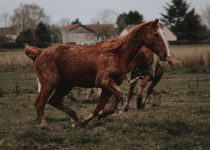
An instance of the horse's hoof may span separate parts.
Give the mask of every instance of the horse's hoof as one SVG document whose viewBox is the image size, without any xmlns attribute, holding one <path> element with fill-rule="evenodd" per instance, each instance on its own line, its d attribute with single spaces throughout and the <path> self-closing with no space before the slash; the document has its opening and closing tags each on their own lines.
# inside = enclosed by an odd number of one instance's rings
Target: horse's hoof
<svg viewBox="0 0 210 150">
<path fill-rule="evenodd" d="M 45 130 L 50 131 L 50 128 L 46 125 L 39 125 L 39 127 L 41 130 Z"/>
<path fill-rule="evenodd" d="M 38 126 L 41 127 L 39 128 L 43 130 L 48 129 L 48 126 L 41 126 L 42 125 Z"/>
<path fill-rule="evenodd" d="M 103 110 L 99 112 L 98 115 L 98 116 L 103 114 L 105 112 Z"/>
<path fill-rule="evenodd" d="M 70 123 L 70 127 L 74 128 L 77 127 L 83 127 L 88 124 L 87 123 L 84 119 L 83 121 L 71 121 Z"/>
<path fill-rule="evenodd" d="M 71 121 L 70 123 L 70 127 L 73 128 L 74 128 L 80 125 L 80 122 L 78 121 Z"/>
<path fill-rule="evenodd" d="M 77 126 L 76 123 L 71 123 L 70 126 L 71 128 L 75 128 Z"/>
<path fill-rule="evenodd" d="M 119 114 L 123 113 L 123 110 L 121 110 L 120 109 Z"/>
<path fill-rule="evenodd" d="M 99 120 L 103 118 L 104 115 L 104 111 L 103 110 L 98 113 L 98 118 Z"/>
<path fill-rule="evenodd" d="M 45 130 L 49 130 L 46 120 L 42 120 L 39 126 L 41 130 L 42 129 Z"/>
<path fill-rule="evenodd" d="M 128 107 L 124 107 L 119 113 L 128 112 L 129 108 Z"/>
</svg>

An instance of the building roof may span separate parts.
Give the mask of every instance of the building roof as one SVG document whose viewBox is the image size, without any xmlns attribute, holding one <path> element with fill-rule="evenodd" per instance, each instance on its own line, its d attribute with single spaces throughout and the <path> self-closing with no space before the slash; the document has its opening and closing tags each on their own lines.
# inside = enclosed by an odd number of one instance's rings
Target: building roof
<svg viewBox="0 0 210 150">
<path fill-rule="evenodd" d="M 18 34 L 15 28 L 11 27 L 4 27 L 0 28 L 0 34 L 5 35 L 17 35 Z"/>
<path fill-rule="evenodd" d="M 62 27 L 62 29 L 66 30 L 71 31 L 81 26 L 89 30 L 96 32 L 98 32 L 103 29 L 114 29 L 114 25 L 112 24 L 101 24 L 95 23 L 97 24 L 89 24 L 85 25 L 79 24 L 70 24 Z"/>
<path fill-rule="evenodd" d="M 96 32 L 98 32 L 104 29 L 110 29 L 110 30 L 114 29 L 114 25 L 112 24 L 101 24 L 98 23 L 94 24 L 90 24 L 84 25 L 87 27 L 95 31 Z"/>
<path fill-rule="evenodd" d="M 80 27 L 82 27 L 92 32 L 96 32 L 95 31 L 88 27 L 84 25 L 80 24 L 68 24 L 70 25 L 63 26 L 61 29 L 63 30 L 72 31 L 77 28 Z"/>
</svg>

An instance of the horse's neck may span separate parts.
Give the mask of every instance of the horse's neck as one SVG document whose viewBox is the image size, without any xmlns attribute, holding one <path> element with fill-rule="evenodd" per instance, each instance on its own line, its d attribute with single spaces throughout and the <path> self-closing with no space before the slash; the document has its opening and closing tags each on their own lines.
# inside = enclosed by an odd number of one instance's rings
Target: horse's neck
<svg viewBox="0 0 210 150">
<path fill-rule="evenodd" d="M 135 36 L 131 38 L 130 38 L 125 42 L 127 42 L 126 47 L 125 46 L 122 50 L 121 48 L 120 54 L 121 64 L 126 68 L 128 67 L 132 60 L 134 60 L 134 59 L 136 56 L 139 50 L 143 45 L 143 40 L 142 38 L 140 39 L 139 37 L 144 37 L 140 35 L 138 35 L 138 37 L 135 37 Z"/>
</svg>

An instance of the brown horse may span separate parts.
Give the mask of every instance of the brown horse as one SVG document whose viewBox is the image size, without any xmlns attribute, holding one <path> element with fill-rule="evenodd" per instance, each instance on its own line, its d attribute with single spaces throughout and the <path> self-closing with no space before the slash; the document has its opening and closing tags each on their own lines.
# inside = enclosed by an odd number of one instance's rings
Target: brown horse
<svg viewBox="0 0 210 150">
<path fill-rule="evenodd" d="M 72 126 L 89 122 L 92 119 L 98 116 L 99 119 L 113 113 L 117 107 L 122 97 L 121 91 L 118 85 L 120 85 L 124 79 L 129 65 L 143 45 L 151 49 L 163 60 L 167 60 L 169 56 L 169 49 L 159 25 L 159 20 L 157 20 L 138 25 L 127 34 L 129 35 L 112 40 L 108 40 L 104 42 L 91 46 L 72 45 L 70 48 L 63 45 L 48 48 L 43 51 L 37 48 L 26 45 L 25 48 L 25 54 L 34 60 L 34 70 L 41 84 L 41 90 L 36 100 L 35 105 L 38 117 L 40 121 L 40 127 L 43 128 L 48 127 L 44 113 L 44 109 L 50 95 L 52 94 L 49 100 L 49 104 L 68 114 L 73 119 Z M 73 87 L 86 87 L 90 88 L 94 87 L 98 87 L 102 88 L 102 92 L 99 98 L 98 103 L 95 109 L 88 117 L 81 121 L 79 121 L 75 111 L 63 104 L 61 100 Z M 110 108 L 105 110 L 104 108 L 112 94 L 114 94 L 115 98 Z"/>
<path fill-rule="evenodd" d="M 126 102 L 122 110 L 124 112 L 128 111 L 130 102 L 133 96 L 133 92 L 137 83 L 139 79 L 142 79 L 140 87 L 140 89 L 138 92 L 137 105 L 137 109 L 143 108 L 145 105 L 146 104 L 142 102 L 143 95 L 143 92 L 145 88 L 149 81 L 151 81 L 151 83 L 147 90 L 146 96 L 146 100 L 149 97 L 152 92 L 154 88 L 158 83 L 161 79 L 163 75 L 164 71 L 164 69 L 162 65 L 161 66 L 157 57 L 155 57 L 154 53 L 149 49 L 145 47 L 142 47 L 142 48 L 138 53 L 136 57 L 133 62 L 132 61 L 131 68 L 130 85 Z"/>
<path fill-rule="evenodd" d="M 130 86 L 128 92 L 128 96 L 125 104 L 123 108 L 122 107 L 122 112 L 125 112 L 129 110 L 129 105 L 131 100 L 133 96 L 133 92 L 138 81 L 139 79 L 143 80 L 141 82 L 140 88 L 138 92 L 137 99 L 137 109 L 144 108 L 150 95 L 153 91 L 155 86 L 158 84 L 162 77 L 164 73 L 166 63 L 165 65 L 161 64 L 160 61 L 151 50 L 146 47 L 142 47 L 139 51 L 133 62 L 130 64 L 131 72 L 131 77 Z M 175 58 L 174 57 L 170 57 L 170 58 L 167 63 L 167 64 L 174 65 L 181 65 L 181 62 Z M 152 81 L 147 89 L 146 94 L 144 101 L 143 100 L 143 93 L 145 88 L 150 81 Z"/>
</svg>

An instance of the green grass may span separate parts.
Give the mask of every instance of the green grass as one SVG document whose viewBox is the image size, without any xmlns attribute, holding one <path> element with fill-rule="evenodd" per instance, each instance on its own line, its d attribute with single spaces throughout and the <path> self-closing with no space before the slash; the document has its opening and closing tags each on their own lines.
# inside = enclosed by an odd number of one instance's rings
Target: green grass
<svg viewBox="0 0 210 150">
<path fill-rule="evenodd" d="M 117 113 L 101 120 L 93 119 L 87 126 L 83 127 L 70 128 L 69 125 L 70 118 L 63 113 L 48 105 L 46 106 L 45 111 L 50 129 L 50 131 L 39 130 L 34 107 L 34 102 L 37 95 L 36 90 L 36 81 L 32 69 L 17 69 L 19 70 L 5 71 L 0 72 L 0 87 L 2 87 L 4 92 L 4 97 L 0 99 L 0 149 L 4 150 L 11 149 L 31 149 L 48 149 L 52 150 L 57 149 L 114 149 L 159 149 L 163 150 L 188 149 L 210 149 L 210 87 L 210 74 L 204 73 L 197 73 L 191 74 L 187 73 L 183 73 L 179 71 L 167 72 L 161 82 L 155 89 L 161 94 L 161 106 L 157 107 L 147 106 L 145 110 L 136 111 L 135 106 L 135 100 L 132 101 L 130 111 L 127 113 L 119 114 Z M 96 95 L 90 100 L 85 101 L 85 91 L 83 88 L 81 94 L 77 102 L 73 102 L 65 98 L 65 103 L 76 111 L 80 117 L 86 115 L 93 110 L 96 104 Z M 125 81 L 121 88 L 124 94 L 125 99 L 129 83 Z M 194 86 L 199 78 L 198 89 Z M 119 109 L 123 106 L 120 103 Z"/>
</svg>

